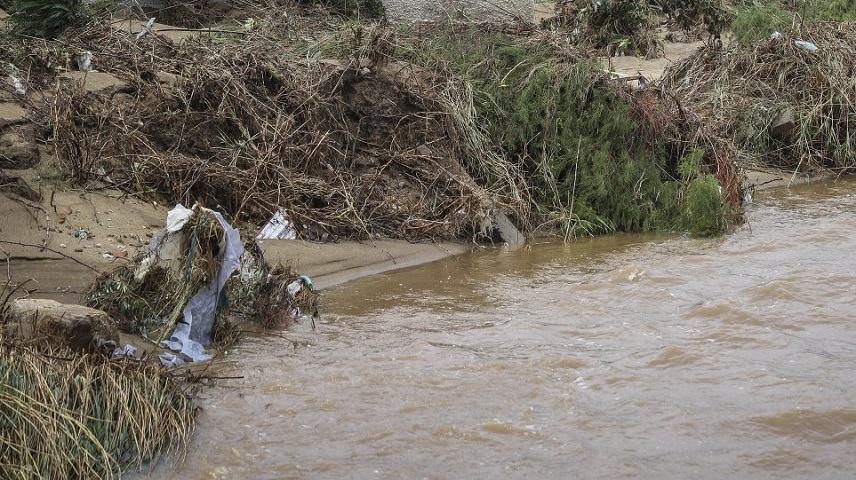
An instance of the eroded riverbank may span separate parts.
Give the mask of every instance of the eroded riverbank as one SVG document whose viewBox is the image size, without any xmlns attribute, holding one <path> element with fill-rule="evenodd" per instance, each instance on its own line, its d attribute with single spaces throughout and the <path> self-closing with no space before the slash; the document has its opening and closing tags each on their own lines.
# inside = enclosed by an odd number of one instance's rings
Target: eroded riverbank
<svg viewBox="0 0 856 480">
<path fill-rule="evenodd" d="M 248 338 L 233 352 L 229 375 L 243 376 L 202 393 L 203 415 L 187 462 L 173 470 L 158 468 L 154 478 L 553 478 L 573 475 L 584 478 L 746 478 L 842 478 L 850 475 L 856 430 L 852 369 L 856 355 L 856 328 L 853 324 L 856 269 L 856 184 L 851 180 L 765 193 L 748 210 L 748 223 L 731 236 L 711 240 L 627 235 L 601 238 L 569 245 L 548 244 L 517 251 L 491 251 L 463 255 L 424 266 L 371 277 L 334 288 L 325 295 L 323 316 L 316 333 L 296 333 Z"/>
</svg>

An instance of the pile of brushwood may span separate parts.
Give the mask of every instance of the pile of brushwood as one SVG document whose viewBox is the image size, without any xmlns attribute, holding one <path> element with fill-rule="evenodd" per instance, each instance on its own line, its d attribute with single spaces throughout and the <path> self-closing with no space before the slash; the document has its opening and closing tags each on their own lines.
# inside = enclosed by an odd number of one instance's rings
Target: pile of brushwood
<svg viewBox="0 0 856 480">
<path fill-rule="evenodd" d="M 739 45 L 723 53 L 714 49 L 704 49 L 670 69 L 664 81 L 665 88 L 673 92 L 681 102 L 697 116 L 712 135 L 724 140 L 723 147 L 733 150 L 732 156 L 741 164 L 752 164 L 800 170 L 825 169 L 842 173 L 856 168 L 856 140 L 852 128 L 856 120 L 856 22 L 813 24 L 775 38 Z"/>
<path fill-rule="evenodd" d="M 563 33 L 462 25 L 409 28 L 325 19 L 323 30 L 297 13 L 271 21 L 262 15 L 233 34 L 220 31 L 173 43 L 153 34 L 141 37 L 112 26 L 110 18 L 92 20 L 85 28 L 71 28 L 57 41 L 30 45 L 46 55 L 22 55 L 17 47 L 0 44 L 25 72 L 38 72 L 26 80 L 33 85 L 57 85 L 42 107 L 44 142 L 52 148 L 71 181 L 85 186 L 97 181 L 167 203 L 202 203 L 239 221 L 260 224 L 282 208 L 295 224 L 299 238 L 315 240 L 388 237 L 414 240 L 480 237 L 496 211 L 505 213 L 523 230 L 577 236 L 621 231 L 676 230 L 706 235 L 721 232 L 738 220 L 740 198 L 734 163 L 720 153 L 717 142 L 667 94 L 652 85 L 637 87 L 613 78 L 591 63 L 592 51 L 570 44 Z M 85 46 L 93 52 L 93 67 L 121 78 L 125 85 L 97 94 L 55 79 L 65 58 L 72 58 Z"/>
<path fill-rule="evenodd" d="M 128 468 L 140 468 L 162 455 L 183 453 L 194 424 L 196 408 L 182 386 L 165 370 L 158 365 L 128 359 L 112 360 L 99 354 L 82 353 L 54 346 L 40 338 L 22 339 L 4 334 L 11 283 L 0 284 L 0 470 L 3 478 L 31 479 L 42 478 L 64 478 L 71 479 L 112 478 Z"/>
<path fill-rule="evenodd" d="M 498 152 L 527 179 L 533 207 L 532 230 L 560 231 L 566 236 L 602 234 L 617 231 L 685 230 L 704 235 L 722 232 L 735 217 L 740 200 L 734 164 L 716 148 L 717 140 L 709 137 L 696 118 L 687 115 L 671 97 L 652 85 L 630 88 L 624 79 L 615 80 L 585 57 L 585 53 L 569 46 L 560 35 L 543 32 L 524 37 L 472 28 L 451 28 L 406 41 L 405 53 L 412 61 L 465 78 L 474 91 L 474 108 L 489 137 L 499 148 Z"/>
<path fill-rule="evenodd" d="M 174 45 L 152 34 L 137 41 L 133 34 L 112 28 L 106 20 L 69 35 L 67 41 L 93 46 L 96 67 L 128 82 L 108 96 L 61 84 L 44 111 L 49 140 L 73 181 L 83 184 L 109 175 L 114 186 L 146 195 L 165 197 L 170 202 L 201 202 L 241 221 L 262 222 L 284 208 L 303 239 L 318 239 L 387 237 L 411 239 L 458 238 L 478 233 L 494 209 L 527 215 L 522 180 L 497 161 L 467 109 L 469 92 L 448 78 L 389 63 L 387 28 L 360 28 L 347 34 L 348 55 L 328 61 L 308 57 L 267 38 L 270 30 L 245 32 L 216 41 L 204 37 Z M 480 182 L 488 173 L 492 182 Z"/>
</svg>

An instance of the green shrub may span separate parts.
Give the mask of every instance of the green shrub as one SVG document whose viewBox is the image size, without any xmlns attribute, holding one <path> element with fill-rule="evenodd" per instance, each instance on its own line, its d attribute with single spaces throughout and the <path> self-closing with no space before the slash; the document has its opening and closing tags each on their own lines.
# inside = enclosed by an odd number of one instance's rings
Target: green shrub
<svg viewBox="0 0 856 480">
<path fill-rule="evenodd" d="M 731 27 L 732 34 L 737 41 L 743 43 L 751 42 L 766 38 L 776 31 L 784 32 L 791 27 L 793 15 L 778 2 L 773 1 L 763 5 L 751 5 L 738 9 Z"/>
<path fill-rule="evenodd" d="M 681 200 L 690 197 L 698 203 L 705 182 L 698 183 L 684 196 L 684 191 L 699 174 L 702 151 L 692 164 L 684 162 L 686 174 L 682 176 L 670 146 L 664 137 L 653 137 L 635 116 L 627 99 L 615 94 L 611 87 L 598 80 L 597 67 L 564 59 L 542 43 L 513 41 L 502 36 L 454 32 L 450 35 L 440 35 L 411 52 L 411 60 L 423 64 L 445 58 L 453 70 L 471 83 L 475 93 L 475 108 L 490 137 L 510 162 L 523 165 L 540 220 L 551 221 L 569 236 L 602 234 L 617 231 L 643 231 L 680 229 L 687 225 L 696 230 L 711 231 L 715 229 L 694 225 L 705 220 L 697 217 L 709 214 L 718 218 L 706 219 L 711 225 L 723 225 L 725 210 L 704 208 L 704 202 L 691 208 L 690 222 L 685 221 Z"/>
<path fill-rule="evenodd" d="M 691 181 L 687 187 L 682 212 L 682 226 L 690 233 L 697 236 L 714 236 L 724 233 L 727 228 L 728 209 L 722 199 L 720 184 L 714 176 L 709 174 L 703 174 Z"/>
<path fill-rule="evenodd" d="M 778 1 L 748 4 L 738 8 L 736 15 L 731 27 L 732 33 L 736 40 L 743 43 L 755 41 L 769 37 L 773 32 L 778 31 L 783 33 L 789 30 L 795 21 L 800 22 L 832 21 L 839 22 L 856 20 L 856 0 L 797 0 L 785 3 Z"/>
<path fill-rule="evenodd" d="M 68 28 L 84 18 L 84 8 L 81 0 L 14 0 L 10 9 L 11 18 L 14 23 L 15 30 L 22 34 L 45 38 L 54 38 Z"/>
<path fill-rule="evenodd" d="M 675 22 L 685 31 L 689 31 L 698 24 L 703 23 L 710 34 L 719 36 L 727 25 L 728 18 L 720 0 L 651 0 L 652 4 L 657 5 L 669 18 Z"/>
</svg>

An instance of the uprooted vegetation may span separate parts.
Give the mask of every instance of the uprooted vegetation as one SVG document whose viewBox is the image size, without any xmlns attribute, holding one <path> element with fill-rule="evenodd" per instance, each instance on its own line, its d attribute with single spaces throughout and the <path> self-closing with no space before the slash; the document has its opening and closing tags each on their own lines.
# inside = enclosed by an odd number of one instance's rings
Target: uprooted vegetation
<svg viewBox="0 0 856 480">
<path fill-rule="evenodd" d="M 682 114 L 678 105 L 656 88 L 637 91 L 611 79 L 577 52 L 551 36 L 523 39 L 469 29 L 451 29 L 416 43 L 411 55 L 416 62 L 438 62 L 434 67 L 452 70 L 473 84 L 476 113 L 505 157 L 523 172 L 532 191 L 535 226 L 564 232 L 568 236 L 583 234 L 591 235 L 617 231 L 676 230 L 691 228 L 685 195 L 689 186 L 700 178 L 724 185 L 724 196 L 717 190 L 711 201 L 724 208 L 703 213 L 717 215 L 716 223 L 724 226 L 733 219 L 726 205 L 737 206 L 739 199 L 733 166 L 708 147 L 713 142 L 695 122 Z M 696 152 L 695 170 L 682 176 L 677 167 L 692 150 Z"/>
<path fill-rule="evenodd" d="M 672 68 L 664 79 L 665 87 L 675 93 L 685 105 L 689 105 L 716 137 L 724 139 L 735 151 L 732 155 L 742 164 L 758 164 L 790 169 L 829 169 L 842 173 L 856 168 L 856 139 L 852 134 L 852 126 L 856 120 L 856 85 L 853 80 L 856 69 L 856 23 L 826 23 L 804 28 L 800 33 L 738 46 L 724 54 L 711 49 L 704 49 Z M 797 41 L 811 41 L 817 51 L 800 45 Z"/>
<path fill-rule="evenodd" d="M 206 310 L 200 307 L 193 315 L 193 339 L 201 341 L 210 339 L 212 346 L 222 348 L 236 342 L 239 331 L 239 322 L 251 321 L 268 328 L 286 328 L 303 313 L 317 315 L 317 296 L 308 277 L 299 277 L 288 267 L 280 265 L 269 267 L 254 247 L 243 249 L 226 243 L 233 240 L 210 211 L 196 206 L 185 226 L 173 232 L 165 231 L 154 241 L 148 251 L 140 253 L 128 263 L 100 276 L 83 296 L 87 305 L 106 311 L 123 331 L 142 335 L 158 344 L 167 339 L 183 319 L 183 311 L 199 292 L 217 281 L 223 265 L 232 261 L 236 272 L 228 278 L 215 298 L 211 325 L 203 325 Z M 244 252 L 236 258 L 227 257 L 238 249 Z"/>
<path fill-rule="evenodd" d="M 161 45 L 152 39 L 136 44 L 132 35 L 94 25 L 85 35 L 108 35 L 99 42 L 109 51 L 99 51 L 100 67 L 128 81 L 128 86 L 106 97 L 71 88 L 59 89 L 50 115 L 56 151 L 74 180 L 85 184 L 102 167 L 120 187 L 187 203 L 199 200 L 239 218 L 259 222 L 285 207 L 304 238 L 322 239 L 339 237 L 452 238 L 474 234 L 493 208 L 525 209 L 522 199 L 496 195 L 518 189 L 517 180 L 499 172 L 494 176 L 506 185 L 478 184 L 461 165 L 468 165 L 475 174 L 501 169 L 503 165 L 492 165 L 473 123 L 457 106 L 467 102 L 467 92 L 450 80 L 427 72 L 412 72 L 405 66 L 385 65 L 389 58 L 366 47 L 353 49 L 353 56 L 336 61 L 305 60 L 296 55 L 285 55 L 274 43 L 261 40 L 214 45 L 199 40 L 178 47 Z M 363 40 L 383 47 L 379 36 Z M 166 87 L 161 80 L 167 74 L 174 83 Z"/>
<path fill-rule="evenodd" d="M 233 35 L 223 33 L 171 45 L 151 35 L 137 41 L 131 33 L 111 28 L 108 22 L 96 22 L 63 40 L 95 45 L 95 66 L 127 82 L 105 96 L 61 83 L 43 117 L 49 141 L 73 181 L 83 184 L 108 177 L 115 187 L 172 202 L 200 202 L 242 221 L 259 223 L 283 208 L 294 221 L 300 237 L 310 239 L 390 237 L 412 239 L 472 238 L 483 233 L 494 212 L 504 211 L 525 231 L 560 232 L 567 236 L 622 231 L 685 229 L 685 195 L 691 179 L 677 172 L 682 157 L 696 146 L 705 152 L 696 176 L 714 175 L 725 193 L 716 200 L 736 212 L 740 202 L 734 168 L 717 153 L 712 141 L 667 97 L 654 88 L 640 92 L 613 80 L 555 34 L 518 35 L 472 27 L 401 31 L 386 26 L 345 24 L 307 39 L 287 33 L 293 25 L 260 27 Z"/>
<path fill-rule="evenodd" d="M 164 455 L 183 453 L 194 424 L 196 408 L 188 395 L 166 370 L 155 364 L 130 360 L 112 361 L 100 354 L 84 353 L 53 345 L 41 337 L 20 338 L 7 328 L 11 319 L 8 303 L 14 289 L 10 279 L 0 285 L 0 464 L 4 478 L 66 478 L 70 479 L 112 478 L 128 468 L 139 468 Z"/>
</svg>

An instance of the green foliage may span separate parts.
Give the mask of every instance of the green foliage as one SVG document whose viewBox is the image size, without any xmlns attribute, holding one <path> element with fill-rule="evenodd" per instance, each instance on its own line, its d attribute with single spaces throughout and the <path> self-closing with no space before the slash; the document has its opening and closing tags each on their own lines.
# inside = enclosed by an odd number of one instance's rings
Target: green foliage
<svg viewBox="0 0 856 480">
<path fill-rule="evenodd" d="M 731 27 L 732 33 L 739 42 L 745 43 L 755 41 L 769 37 L 773 32 L 778 31 L 783 33 L 789 30 L 795 21 L 800 22 L 835 21 L 839 22 L 856 20 L 856 0 L 798 0 L 785 3 L 781 1 L 776 1 L 752 3 L 738 8 L 737 13 Z"/>
<path fill-rule="evenodd" d="M 22 34 L 45 38 L 54 38 L 68 28 L 84 18 L 84 9 L 81 0 L 14 0 L 10 10 L 11 18 L 17 31 Z"/>
<path fill-rule="evenodd" d="M 703 149 L 694 149 L 681 159 L 678 169 L 682 182 L 685 187 L 683 202 L 681 209 L 679 222 L 681 227 L 694 235 L 701 236 L 711 236 L 720 234 L 725 232 L 727 228 L 727 220 L 730 216 L 730 209 L 722 199 L 721 186 L 713 175 L 701 173 L 704 154 Z"/>
<path fill-rule="evenodd" d="M 688 31 L 700 23 L 704 23 L 709 33 L 718 36 L 727 25 L 728 19 L 726 12 L 722 5 L 721 0 L 652 0 L 653 4 L 657 5 L 667 16 L 678 24 L 683 30 Z"/>
<path fill-rule="evenodd" d="M 810 19 L 824 21 L 849 21 L 856 20 L 856 0 L 812 0 L 804 2 L 806 14 Z"/>
<path fill-rule="evenodd" d="M 705 181 L 690 183 L 698 177 L 704 152 L 700 151 L 683 163 L 679 173 L 677 161 L 672 161 L 666 140 L 650 137 L 635 117 L 627 100 L 615 94 L 609 86 L 597 80 L 596 66 L 580 63 L 569 63 L 543 44 L 516 42 L 502 36 L 454 32 L 450 35 L 439 35 L 430 43 L 411 52 L 411 59 L 424 64 L 444 57 L 452 69 L 470 81 L 475 91 L 475 107 L 490 136 L 512 162 L 523 163 L 538 212 L 564 230 L 567 236 L 600 234 L 615 231 L 671 230 L 686 225 L 703 232 L 712 231 L 707 225 L 695 226 L 705 221 L 713 225 L 722 225 L 724 210 L 707 208 L 703 200 Z M 681 203 L 687 185 L 693 185 L 691 214 L 686 214 Z M 699 219 L 706 214 L 718 216 L 711 219 Z"/>
<path fill-rule="evenodd" d="M 557 20 L 558 24 L 566 26 L 572 41 L 577 44 L 584 44 L 599 48 L 627 50 L 632 49 L 639 53 L 646 54 L 657 49 L 657 39 L 653 34 L 656 23 L 656 18 L 652 9 L 647 2 L 636 0 L 610 0 L 606 1 L 570 0 L 564 3 Z"/>
<path fill-rule="evenodd" d="M 738 42 L 745 43 L 767 38 L 775 31 L 786 31 L 792 25 L 792 14 L 783 8 L 780 3 L 775 1 L 760 5 L 752 5 L 739 8 L 731 27 L 732 34 Z"/>
<path fill-rule="evenodd" d="M 726 204 L 722 200 L 720 184 L 714 176 L 709 174 L 702 174 L 688 183 L 681 215 L 682 227 L 693 235 L 702 236 L 712 236 L 724 233 L 727 228 L 727 221 L 729 210 Z"/>
</svg>

